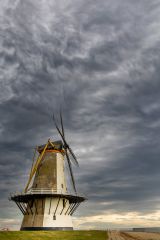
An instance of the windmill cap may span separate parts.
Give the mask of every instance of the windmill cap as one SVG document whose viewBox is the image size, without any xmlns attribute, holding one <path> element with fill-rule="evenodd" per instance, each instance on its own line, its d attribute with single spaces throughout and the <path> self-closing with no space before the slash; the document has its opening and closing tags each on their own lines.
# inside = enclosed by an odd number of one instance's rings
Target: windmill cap
<svg viewBox="0 0 160 240">
<path fill-rule="evenodd" d="M 57 141 L 51 142 L 52 144 L 53 145 L 49 144 L 46 150 L 62 150 L 63 144 L 61 140 Z M 45 144 L 43 145 L 38 146 L 38 149 L 37 149 L 39 153 L 41 153 L 45 147 L 46 145 Z"/>
</svg>

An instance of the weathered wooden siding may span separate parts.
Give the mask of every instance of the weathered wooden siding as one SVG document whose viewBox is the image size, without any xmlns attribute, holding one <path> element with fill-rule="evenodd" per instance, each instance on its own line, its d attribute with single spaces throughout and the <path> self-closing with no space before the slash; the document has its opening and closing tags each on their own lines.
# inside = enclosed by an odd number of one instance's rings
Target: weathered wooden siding
<svg viewBox="0 0 160 240">
<path fill-rule="evenodd" d="M 39 166 L 35 176 L 32 188 L 42 188 L 47 189 L 45 188 L 57 189 L 57 177 L 56 179 L 57 173 L 57 166 L 56 153 L 54 152 L 46 152 L 40 165 Z"/>
</svg>

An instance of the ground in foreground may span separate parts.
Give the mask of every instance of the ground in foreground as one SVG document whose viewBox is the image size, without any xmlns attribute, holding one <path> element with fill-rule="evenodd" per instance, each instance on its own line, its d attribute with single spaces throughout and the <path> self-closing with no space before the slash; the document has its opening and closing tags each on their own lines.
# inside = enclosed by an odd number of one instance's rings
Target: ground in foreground
<svg viewBox="0 0 160 240">
<path fill-rule="evenodd" d="M 107 238 L 107 232 L 105 231 L 10 231 L 6 232 L 4 231 L 0 231 L 0 240 L 52 240 L 76 240 L 106 240 Z"/>
<path fill-rule="evenodd" d="M 129 232 L 113 231 L 109 231 L 108 233 L 109 237 L 108 235 L 108 240 L 160 240 L 160 233 L 155 233 L 139 232 Z"/>
</svg>

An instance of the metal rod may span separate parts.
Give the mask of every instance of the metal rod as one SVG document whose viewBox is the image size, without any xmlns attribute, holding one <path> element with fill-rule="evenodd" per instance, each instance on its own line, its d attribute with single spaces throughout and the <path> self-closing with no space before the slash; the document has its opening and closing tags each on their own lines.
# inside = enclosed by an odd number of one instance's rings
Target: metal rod
<svg viewBox="0 0 160 240">
<path fill-rule="evenodd" d="M 26 208 L 25 208 L 23 203 L 19 203 L 19 204 L 23 210 L 26 215 Z"/>
<path fill-rule="evenodd" d="M 24 213 L 25 216 L 26 212 L 22 204 L 20 203 L 18 203 L 18 204 Z"/>
<path fill-rule="evenodd" d="M 25 214 L 25 212 L 24 211 L 18 202 L 15 202 L 18 207 L 22 213 L 24 216 Z"/>
<path fill-rule="evenodd" d="M 77 204 L 77 205 L 72 211 L 70 215 L 72 216 L 76 209 L 79 207 L 80 203 Z"/>
<path fill-rule="evenodd" d="M 29 213 L 27 207 L 23 202 L 22 204 L 23 208 L 24 208 L 28 215 L 29 215 Z"/>
<path fill-rule="evenodd" d="M 65 216 L 67 214 L 68 210 L 72 207 L 73 203 L 69 204 L 69 208 L 68 206 L 66 213 L 65 211 Z"/>
<path fill-rule="evenodd" d="M 74 207 L 72 209 L 68 215 L 71 215 L 74 211 L 75 207 L 76 208 L 78 204 L 77 202 Z"/>
<path fill-rule="evenodd" d="M 72 207 L 71 207 L 69 212 L 68 214 L 68 216 L 74 207 L 75 207 L 76 203 L 73 203 Z"/>
</svg>

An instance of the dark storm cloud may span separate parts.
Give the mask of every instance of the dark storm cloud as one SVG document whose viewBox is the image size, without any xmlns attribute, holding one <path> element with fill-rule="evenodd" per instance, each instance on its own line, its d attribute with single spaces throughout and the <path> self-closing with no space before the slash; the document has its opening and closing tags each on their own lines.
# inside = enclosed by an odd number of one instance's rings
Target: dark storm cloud
<svg viewBox="0 0 160 240">
<path fill-rule="evenodd" d="M 53 110 L 57 113 L 59 108 L 63 105 L 66 129 L 69 140 L 79 158 L 81 169 L 75 169 L 76 173 L 77 183 L 82 192 L 86 193 L 89 199 L 76 215 L 91 216 L 107 211 L 120 212 L 137 211 L 142 214 L 158 210 L 159 205 L 157 200 L 160 195 L 159 188 L 159 160 L 160 150 L 159 146 L 160 114 L 159 45 L 160 40 L 159 23 L 160 1 L 133 1 L 129 0 L 109 1 L 62 1 L 32 1 L 8 0 L 0 4 L 0 68 L 1 72 L 0 79 L 1 90 L 0 95 L 0 145 L 1 157 L 0 161 L 1 197 L 1 207 L 12 211 L 3 211 L 2 218 L 14 218 L 15 212 L 14 204 L 4 202 L 9 193 L 15 190 L 22 189 L 25 184 L 31 163 L 33 147 L 44 142 L 50 137 L 57 138 L 56 132 L 53 126 L 52 117 Z"/>
</svg>

